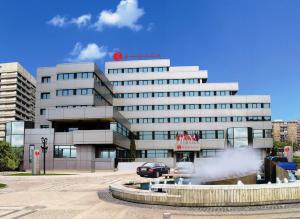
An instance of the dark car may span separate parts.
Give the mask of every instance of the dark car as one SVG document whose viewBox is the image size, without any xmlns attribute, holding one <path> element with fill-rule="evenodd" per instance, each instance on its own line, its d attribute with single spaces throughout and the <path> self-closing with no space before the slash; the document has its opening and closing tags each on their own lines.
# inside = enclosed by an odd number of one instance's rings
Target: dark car
<svg viewBox="0 0 300 219">
<path fill-rule="evenodd" d="M 162 174 L 166 174 L 170 173 L 170 168 L 166 165 L 164 163 L 160 163 L 156 162 L 158 163 L 145 163 L 141 166 L 137 168 L 137 174 L 141 176 L 142 177 L 154 177 L 159 178 L 157 177 L 162 176 Z"/>
</svg>

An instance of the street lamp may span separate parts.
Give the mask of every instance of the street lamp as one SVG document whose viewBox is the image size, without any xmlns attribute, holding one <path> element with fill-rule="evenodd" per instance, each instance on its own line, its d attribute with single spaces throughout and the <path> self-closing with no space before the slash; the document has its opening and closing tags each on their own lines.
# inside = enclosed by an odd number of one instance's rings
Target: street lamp
<svg viewBox="0 0 300 219">
<path fill-rule="evenodd" d="M 47 145 L 47 141 L 48 139 L 43 137 L 41 138 L 42 144 L 41 148 L 43 153 L 44 168 L 44 174 L 45 176 L 46 166 L 46 155 L 48 147 Z"/>
</svg>

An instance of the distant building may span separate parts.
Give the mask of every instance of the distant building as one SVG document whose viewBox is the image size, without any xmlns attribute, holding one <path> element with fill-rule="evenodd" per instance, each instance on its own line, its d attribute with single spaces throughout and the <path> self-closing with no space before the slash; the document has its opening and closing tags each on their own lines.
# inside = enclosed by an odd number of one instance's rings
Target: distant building
<svg viewBox="0 0 300 219">
<path fill-rule="evenodd" d="M 0 141 L 3 141 L 5 137 L 5 123 L 11 121 L 17 120 L 30 121 L 34 121 L 35 94 L 35 90 L 36 82 L 35 78 L 18 63 L 14 62 L 12 63 L 0 63 Z"/>
<path fill-rule="evenodd" d="M 300 143 L 300 121 L 274 121 L 272 122 L 273 140 L 279 142 L 282 142 L 289 141 L 295 144 L 299 145 Z"/>
</svg>

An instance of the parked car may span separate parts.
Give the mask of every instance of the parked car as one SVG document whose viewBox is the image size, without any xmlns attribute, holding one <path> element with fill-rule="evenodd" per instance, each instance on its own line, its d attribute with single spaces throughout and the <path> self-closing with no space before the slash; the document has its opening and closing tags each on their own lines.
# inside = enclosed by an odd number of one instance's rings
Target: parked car
<svg viewBox="0 0 300 219">
<path fill-rule="evenodd" d="M 174 171 L 175 174 L 191 174 L 195 172 L 195 168 L 193 162 L 177 162 Z"/>
<path fill-rule="evenodd" d="M 141 176 L 142 177 L 153 177 L 157 178 L 163 174 L 167 174 L 170 173 L 170 168 L 166 165 L 164 163 L 160 163 L 156 162 L 157 163 L 152 163 L 148 162 L 150 163 L 145 163 L 141 166 L 137 168 L 137 174 Z"/>
</svg>

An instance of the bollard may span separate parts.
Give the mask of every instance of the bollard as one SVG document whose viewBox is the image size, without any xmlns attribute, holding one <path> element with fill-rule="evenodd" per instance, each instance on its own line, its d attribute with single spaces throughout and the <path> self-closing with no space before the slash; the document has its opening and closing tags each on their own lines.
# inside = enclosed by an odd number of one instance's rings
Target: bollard
<svg viewBox="0 0 300 219">
<path fill-rule="evenodd" d="M 171 218 L 171 214 L 169 213 L 163 213 L 163 219 L 170 219 Z"/>
</svg>

